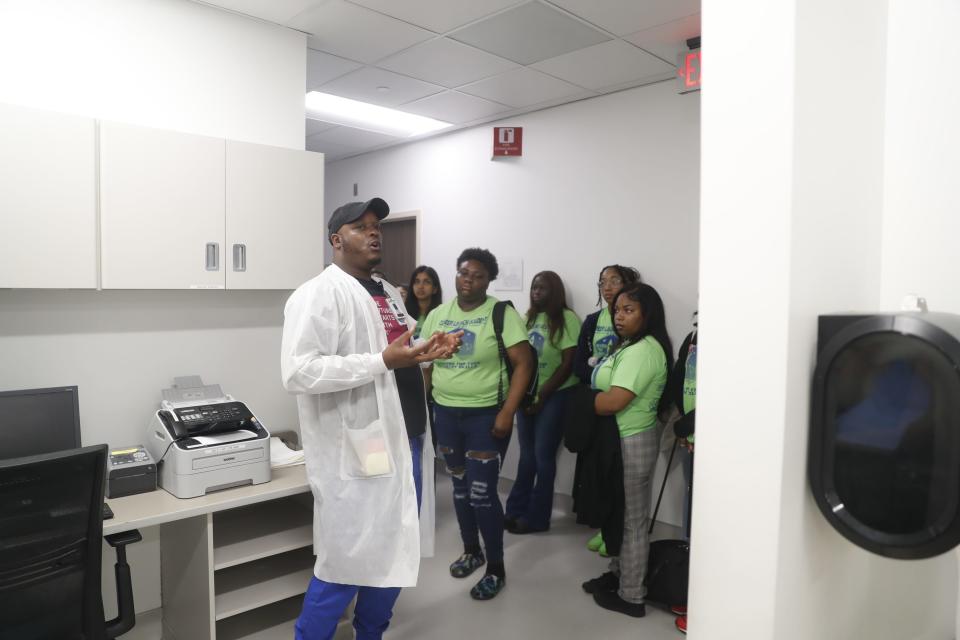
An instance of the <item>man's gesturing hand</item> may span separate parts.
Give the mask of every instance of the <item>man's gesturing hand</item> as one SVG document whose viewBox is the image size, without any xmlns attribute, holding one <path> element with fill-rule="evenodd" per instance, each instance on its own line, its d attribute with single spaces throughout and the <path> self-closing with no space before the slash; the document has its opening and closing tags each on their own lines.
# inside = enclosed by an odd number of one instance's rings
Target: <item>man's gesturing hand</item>
<svg viewBox="0 0 960 640">
<path fill-rule="evenodd" d="M 412 328 L 392 341 L 382 353 L 384 362 L 388 369 L 394 369 L 413 366 L 439 359 L 450 358 L 459 348 L 461 331 L 454 334 L 435 333 L 427 340 L 420 342 L 413 347 L 408 344 L 413 332 Z"/>
</svg>

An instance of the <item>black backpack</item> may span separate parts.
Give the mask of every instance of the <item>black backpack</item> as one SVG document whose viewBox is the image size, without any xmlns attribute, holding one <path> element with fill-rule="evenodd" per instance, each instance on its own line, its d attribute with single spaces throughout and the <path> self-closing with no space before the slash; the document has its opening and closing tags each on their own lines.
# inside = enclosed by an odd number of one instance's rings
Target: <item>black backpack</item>
<svg viewBox="0 0 960 640">
<path fill-rule="evenodd" d="M 670 606 L 687 604 L 689 571 L 689 543 L 683 540 L 660 540 L 650 543 L 646 576 L 644 582 L 647 588 L 646 599 Z M 648 534 L 652 531 L 668 477 L 671 464 L 679 444 L 678 438 L 673 445 L 654 512 L 650 519 Z"/>
<path fill-rule="evenodd" d="M 504 319 L 506 306 L 513 308 L 512 302 L 508 300 L 495 303 L 492 315 L 495 335 L 497 342 L 501 365 L 506 367 L 508 381 L 512 378 L 513 370 L 503 339 Z M 521 408 L 528 407 L 534 403 L 537 395 L 539 375 L 539 367 L 537 350 L 527 341 L 523 341 L 530 349 L 533 360 L 533 374 L 521 402 Z M 498 407 L 502 407 L 505 399 L 502 379 L 502 375 L 498 383 Z"/>
</svg>

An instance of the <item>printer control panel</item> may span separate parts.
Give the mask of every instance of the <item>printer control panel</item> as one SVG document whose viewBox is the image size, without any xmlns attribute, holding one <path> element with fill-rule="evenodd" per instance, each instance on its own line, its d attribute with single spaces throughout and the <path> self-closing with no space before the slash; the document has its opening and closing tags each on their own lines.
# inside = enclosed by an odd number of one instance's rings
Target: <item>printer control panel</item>
<svg viewBox="0 0 960 640">
<path fill-rule="evenodd" d="M 160 412 L 161 418 L 177 439 L 235 431 L 245 429 L 261 435 L 262 428 L 254 415 L 242 402 L 230 402 L 184 407 Z"/>
</svg>

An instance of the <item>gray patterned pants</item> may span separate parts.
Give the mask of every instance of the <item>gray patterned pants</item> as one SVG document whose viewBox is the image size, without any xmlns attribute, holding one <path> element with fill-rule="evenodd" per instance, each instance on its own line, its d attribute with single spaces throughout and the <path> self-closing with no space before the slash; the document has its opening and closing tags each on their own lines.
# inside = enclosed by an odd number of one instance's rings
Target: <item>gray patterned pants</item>
<svg viewBox="0 0 960 640">
<path fill-rule="evenodd" d="M 659 432 L 655 427 L 634 435 L 621 439 L 624 474 L 625 507 L 624 514 L 624 534 L 620 557 L 611 558 L 609 570 L 620 578 L 619 596 L 625 601 L 633 603 L 643 603 L 647 588 L 643 584 L 646 573 L 649 549 L 649 537 L 648 532 L 650 512 L 651 484 L 653 472 L 659 451 Z"/>
</svg>

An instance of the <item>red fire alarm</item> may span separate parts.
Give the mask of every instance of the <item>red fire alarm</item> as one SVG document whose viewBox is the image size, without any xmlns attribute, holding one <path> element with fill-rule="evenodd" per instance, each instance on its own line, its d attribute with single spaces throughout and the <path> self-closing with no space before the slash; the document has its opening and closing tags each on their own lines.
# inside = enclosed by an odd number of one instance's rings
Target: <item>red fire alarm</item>
<svg viewBox="0 0 960 640">
<path fill-rule="evenodd" d="M 522 156 L 522 127 L 493 127 L 493 156 Z"/>
</svg>

